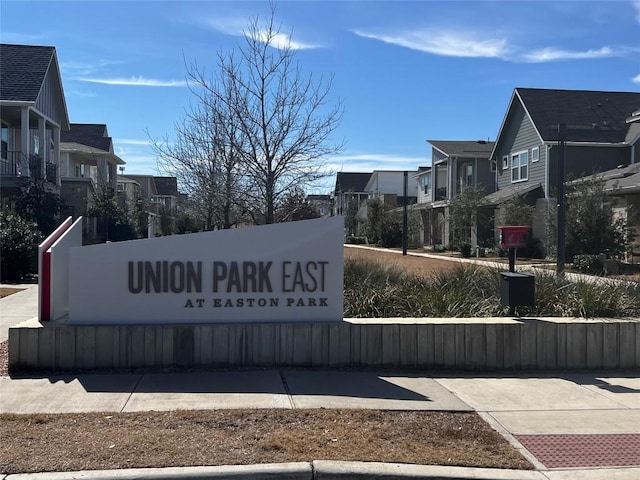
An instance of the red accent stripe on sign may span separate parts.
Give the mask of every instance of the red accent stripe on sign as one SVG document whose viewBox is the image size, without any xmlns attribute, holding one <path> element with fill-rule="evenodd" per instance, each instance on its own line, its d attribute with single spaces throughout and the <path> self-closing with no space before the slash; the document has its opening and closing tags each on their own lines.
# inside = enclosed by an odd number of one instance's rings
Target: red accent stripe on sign
<svg viewBox="0 0 640 480">
<path fill-rule="evenodd" d="M 42 305 L 42 317 L 40 321 L 51 321 L 51 255 L 50 251 L 43 252 L 43 265 L 42 274 L 43 276 L 41 285 Z"/>
</svg>

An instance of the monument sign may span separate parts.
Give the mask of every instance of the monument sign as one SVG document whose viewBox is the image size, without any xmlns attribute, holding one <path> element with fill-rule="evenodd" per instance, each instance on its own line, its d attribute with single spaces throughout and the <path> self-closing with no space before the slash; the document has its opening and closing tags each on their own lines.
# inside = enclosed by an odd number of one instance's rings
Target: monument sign
<svg viewBox="0 0 640 480">
<path fill-rule="evenodd" d="M 342 321 L 343 314 L 343 217 L 329 218 L 122 242 L 71 248 L 69 254 L 69 324 L 203 323 L 253 321 Z"/>
</svg>

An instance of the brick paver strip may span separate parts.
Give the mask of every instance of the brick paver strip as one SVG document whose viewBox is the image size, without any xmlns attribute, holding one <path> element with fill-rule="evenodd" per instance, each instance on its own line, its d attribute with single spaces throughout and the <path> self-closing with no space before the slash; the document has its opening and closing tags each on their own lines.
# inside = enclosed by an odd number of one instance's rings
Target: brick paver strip
<svg viewBox="0 0 640 480">
<path fill-rule="evenodd" d="M 564 434 L 562 435 L 516 435 L 516 437 L 524 447 L 528 450 L 547 468 L 594 467 L 640 466 L 640 434 L 604 434 L 574 435 Z"/>
</svg>

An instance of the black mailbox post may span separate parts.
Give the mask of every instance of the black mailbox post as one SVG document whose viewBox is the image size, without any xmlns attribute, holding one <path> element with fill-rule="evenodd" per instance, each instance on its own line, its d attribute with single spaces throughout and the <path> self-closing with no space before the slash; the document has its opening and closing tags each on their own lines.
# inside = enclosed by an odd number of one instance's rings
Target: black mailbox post
<svg viewBox="0 0 640 480">
<path fill-rule="evenodd" d="M 515 315 L 515 308 L 518 306 L 535 306 L 535 278 L 534 274 L 515 273 L 515 263 L 516 249 L 526 247 L 526 237 L 530 227 L 526 226 L 504 226 L 500 228 L 501 234 L 501 248 L 508 248 L 509 254 L 509 272 L 500 272 L 500 293 L 502 305 L 509 306 L 510 316 Z"/>
<path fill-rule="evenodd" d="M 515 315 L 515 306 L 535 306 L 535 278 L 533 274 L 529 274 L 512 272 L 500 272 L 500 293 L 502 305 L 509 306 L 511 315 Z"/>
</svg>

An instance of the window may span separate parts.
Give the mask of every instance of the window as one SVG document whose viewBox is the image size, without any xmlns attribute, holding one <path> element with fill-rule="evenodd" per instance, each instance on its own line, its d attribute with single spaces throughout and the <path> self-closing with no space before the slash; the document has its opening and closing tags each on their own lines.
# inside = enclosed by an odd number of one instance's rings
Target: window
<svg viewBox="0 0 640 480">
<path fill-rule="evenodd" d="M 421 179 L 423 190 L 423 191 L 426 195 L 431 187 L 431 175 L 430 173 L 422 176 Z"/>
<path fill-rule="evenodd" d="M 511 161 L 512 183 L 524 181 L 528 180 L 528 151 L 524 151 L 511 155 Z"/>
<path fill-rule="evenodd" d="M 464 185 L 467 186 L 472 186 L 473 184 L 473 165 L 471 164 L 467 164 L 464 168 L 464 176 L 465 174 L 464 181 Z"/>
<path fill-rule="evenodd" d="M 531 151 L 531 162 L 533 163 L 539 161 L 539 147 L 533 147 Z"/>
<path fill-rule="evenodd" d="M 496 172 L 497 168 L 497 161 L 496 159 L 492 159 L 490 162 L 490 171 L 492 172 Z"/>
<path fill-rule="evenodd" d="M 507 170 L 509 167 L 509 159 L 508 155 L 504 155 L 502 159 L 502 168 L 503 170 Z"/>
<path fill-rule="evenodd" d="M 1 157 L 4 161 L 8 159 L 8 144 L 9 130 L 7 125 L 2 124 L 0 138 L 1 136 L 1 146 L 0 151 Z"/>
<path fill-rule="evenodd" d="M 125 183 L 118 182 L 117 185 L 117 192 L 123 192 L 125 191 L 124 184 Z"/>
</svg>

